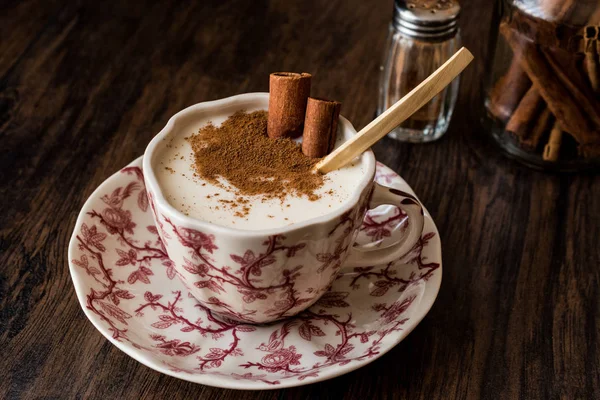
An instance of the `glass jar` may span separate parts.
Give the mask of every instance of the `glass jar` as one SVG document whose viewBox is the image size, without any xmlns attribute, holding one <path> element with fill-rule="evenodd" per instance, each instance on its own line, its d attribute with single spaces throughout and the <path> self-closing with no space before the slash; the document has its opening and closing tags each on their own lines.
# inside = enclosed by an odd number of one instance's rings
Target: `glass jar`
<svg viewBox="0 0 600 400">
<path fill-rule="evenodd" d="M 488 90 L 486 94 L 486 124 L 489 128 L 492 136 L 505 152 L 527 165 L 544 169 L 571 171 L 600 166 L 600 88 L 599 47 L 600 0 L 521 0 L 507 1 L 501 0 L 502 15 Z"/>
<path fill-rule="evenodd" d="M 389 27 L 384 57 L 380 70 L 379 95 L 377 113 L 379 115 L 413 89 L 451 57 L 461 46 L 458 28 L 459 4 L 454 0 L 395 0 L 393 20 Z M 446 132 L 452 115 L 459 88 L 459 77 L 445 89 L 388 135 L 397 140 L 417 143 L 437 140 Z"/>
</svg>

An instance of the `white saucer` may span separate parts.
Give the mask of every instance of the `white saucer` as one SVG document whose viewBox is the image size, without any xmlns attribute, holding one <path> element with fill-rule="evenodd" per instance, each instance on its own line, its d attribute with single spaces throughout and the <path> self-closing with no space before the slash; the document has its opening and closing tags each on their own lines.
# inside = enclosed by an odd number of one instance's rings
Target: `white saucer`
<svg viewBox="0 0 600 400">
<path fill-rule="evenodd" d="M 78 298 L 86 315 L 98 330 L 122 351 L 152 369 L 184 380 L 217 387 L 252 390 L 292 387 L 333 378 L 364 366 L 384 354 L 406 337 L 427 314 L 434 302 L 441 284 L 441 245 L 437 230 L 429 214 L 425 210 L 425 227 L 421 243 L 402 259 L 390 264 L 346 271 L 337 278 L 329 292 L 310 309 L 295 317 L 269 325 L 255 326 L 228 321 L 202 308 L 177 278 L 154 226 L 144 188 L 141 157 L 106 180 L 88 199 L 80 212 L 69 247 L 69 267 Z M 402 229 L 403 218 L 395 207 L 385 206 L 371 212 L 356 241 L 379 246 L 394 235 L 395 229 Z M 414 194 L 405 181 L 383 164 L 378 163 L 376 180 L 380 183 Z M 101 217 L 112 225 L 103 225 Z"/>
</svg>

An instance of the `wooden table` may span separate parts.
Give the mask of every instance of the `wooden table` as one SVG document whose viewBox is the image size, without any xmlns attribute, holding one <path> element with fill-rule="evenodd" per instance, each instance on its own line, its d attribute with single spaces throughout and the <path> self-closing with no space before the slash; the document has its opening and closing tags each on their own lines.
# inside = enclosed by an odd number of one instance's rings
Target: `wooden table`
<svg viewBox="0 0 600 400">
<path fill-rule="evenodd" d="M 465 44 L 477 58 L 463 76 L 461 92 L 451 129 L 441 141 L 428 145 L 402 144 L 386 139 L 375 146 L 377 158 L 401 173 L 425 202 L 440 230 L 443 246 L 444 273 L 441 291 L 433 309 L 417 328 L 392 351 L 366 367 L 333 380 L 294 389 L 266 392 L 240 392 L 196 385 L 157 373 L 133 360 L 108 342 L 86 319 L 76 298 L 67 267 L 67 244 L 82 203 L 105 178 L 143 153 L 145 146 L 175 112 L 194 103 L 252 91 L 268 91 L 268 73 L 282 70 L 311 71 L 316 94 L 342 101 L 342 112 L 359 128 L 369 122 L 375 111 L 379 62 L 392 9 L 391 1 L 207 1 L 99 1 L 7 0 L 0 10 L 0 398 L 122 398 L 285 399 L 324 398 L 448 398 L 525 399 L 544 398 L 585 399 L 600 396 L 600 179 L 592 175 L 554 175 L 533 171 L 504 158 L 488 141 L 479 123 L 486 63 L 490 55 L 487 38 L 494 32 L 493 9 L 490 0 L 463 0 L 462 30 Z"/>
</svg>

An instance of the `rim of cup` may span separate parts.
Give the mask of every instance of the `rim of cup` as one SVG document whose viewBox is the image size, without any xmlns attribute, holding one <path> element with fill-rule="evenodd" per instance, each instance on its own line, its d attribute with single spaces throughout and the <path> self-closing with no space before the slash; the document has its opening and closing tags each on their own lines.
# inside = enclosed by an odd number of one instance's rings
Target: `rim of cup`
<svg viewBox="0 0 600 400">
<path fill-rule="evenodd" d="M 152 164 L 156 153 L 167 143 L 166 139 L 177 127 L 179 121 L 199 112 L 208 112 L 226 107 L 232 107 L 233 111 L 249 108 L 263 107 L 267 110 L 269 93 L 256 92 L 237 95 L 218 100 L 199 103 L 183 109 L 171 117 L 164 128 L 150 141 L 144 153 L 143 162 L 143 169 L 147 191 L 153 194 L 154 205 L 178 225 L 202 231 L 209 230 L 213 233 L 221 233 L 239 236 L 267 236 L 277 234 L 284 234 L 310 226 L 325 223 L 338 218 L 357 204 L 364 189 L 373 181 L 376 165 L 374 154 L 370 149 L 363 153 L 360 157 L 366 171 L 353 193 L 341 206 L 326 214 L 280 227 L 260 230 L 247 230 L 222 226 L 185 215 L 170 204 L 166 199 L 159 184 Z M 356 134 L 356 130 L 348 120 L 340 115 L 340 122 L 338 126 L 338 132 L 347 140 Z"/>
</svg>

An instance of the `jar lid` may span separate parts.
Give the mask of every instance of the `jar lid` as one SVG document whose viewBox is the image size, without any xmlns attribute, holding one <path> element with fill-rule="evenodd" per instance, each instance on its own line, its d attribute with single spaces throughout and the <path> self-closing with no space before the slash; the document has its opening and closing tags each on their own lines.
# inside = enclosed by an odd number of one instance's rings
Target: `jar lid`
<svg viewBox="0 0 600 400">
<path fill-rule="evenodd" d="M 427 39 L 440 40 L 449 37 L 454 36 L 458 28 L 458 19 L 460 12 L 460 6 L 456 0 L 395 0 L 393 25 L 400 32 L 408 36 L 423 39 Z"/>
</svg>

